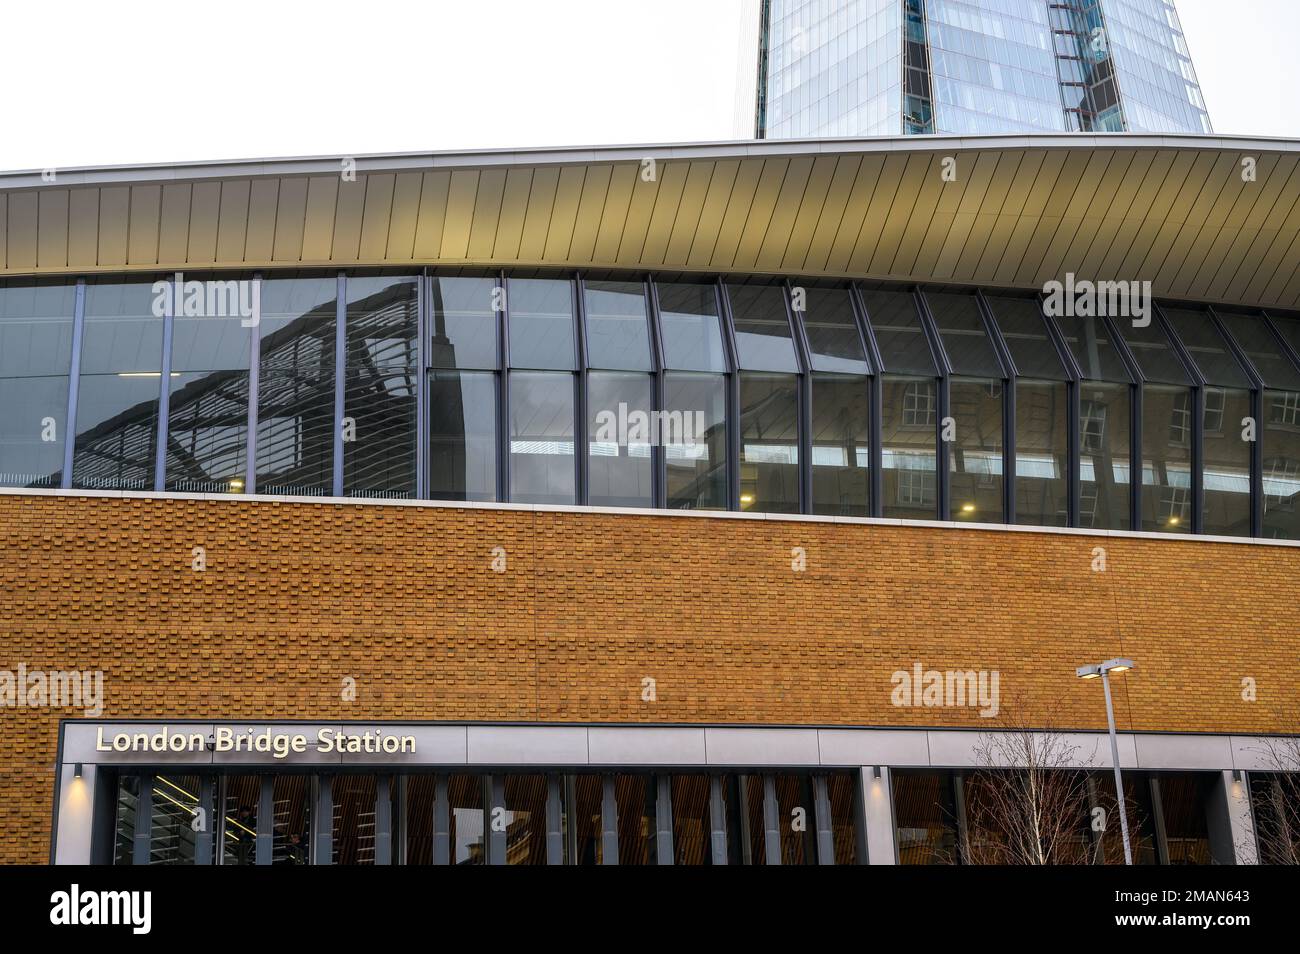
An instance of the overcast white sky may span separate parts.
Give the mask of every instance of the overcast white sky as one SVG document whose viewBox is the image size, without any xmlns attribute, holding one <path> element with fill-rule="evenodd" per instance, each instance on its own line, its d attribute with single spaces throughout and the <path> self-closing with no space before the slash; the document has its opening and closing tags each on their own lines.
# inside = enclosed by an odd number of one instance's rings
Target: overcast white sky
<svg viewBox="0 0 1300 954">
<path fill-rule="evenodd" d="M 732 138 L 741 0 L 393 0 L 288 2 L 273 0 L 74 2 L 59 4 L 4 4 L 0 66 L 0 170 L 170 161 L 501 147 L 693 141 Z M 1215 131 L 1300 138 L 1300 3 L 1295 0 L 1177 0 Z"/>
</svg>

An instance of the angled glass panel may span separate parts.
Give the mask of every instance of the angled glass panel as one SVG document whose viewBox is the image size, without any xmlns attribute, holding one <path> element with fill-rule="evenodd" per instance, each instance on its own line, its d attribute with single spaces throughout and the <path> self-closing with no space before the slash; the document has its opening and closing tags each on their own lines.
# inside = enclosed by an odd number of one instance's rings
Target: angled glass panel
<svg viewBox="0 0 1300 954">
<path fill-rule="evenodd" d="M 725 372 L 727 368 L 717 304 L 717 287 L 709 283 L 656 283 L 666 368 L 675 370 Z"/>
<path fill-rule="evenodd" d="M 1300 353 L 1300 316 L 1293 313 L 1282 313 L 1270 312 L 1269 316 L 1274 326 L 1295 352 Z"/>
<path fill-rule="evenodd" d="M 1037 299 L 990 297 L 987 301 L 1019 374 L 1026 378 L 1064 381 L 1067 376 L 1056 348 L 1048 334 L 1046 324 Z"/>
<path fill-rule="evenodd" d="M 811 386 L 812 412 L 812 452 L 813 513 L 847 516 L 869 516 L 870 432 L 870 382 L 866 376 L 814 373 Z"/>
<path fill-rule="evenodd" d="M 435 277 L 431 279 L 429 365 L 434 368 L 495 370 L 499 366 L 497 313 L 494 309 L 499 297 L 497 290 L 500 281 L 492 277 Z"/>
<path fill-rule="evenodd" d="M 430 498 L 435 499 L 478 501 L 495 501 L 497 497 L 497 375 L 492 372 L 432 371 L 429 378 L 429 410 L 430 444 L 429 467 Z"/>
<path fill-rule="evenodd" d="M 1283 390 L 1300 391 L 1300 371 L 1285 354 L 1261 315 L 1235 312 L 1220 312 L 1220 318 L 1264 382 L 1265 387 Z"/>
<path fill-rule="evenodd" d="M 1094 317 L 1061 316 L 1055 319 L 1085 380 L 1131 383 L 1132 378 L 1115 342 L 1111 338 L 1108 327 L 1102 318 Z"/>
<path fill-rule="evenodd" d="M 862 292 L 869 322 L 876 338 L 885 372 L 931 376 L 937 374 L 930 346 L 916 309 L 915 299 L 911 292 L 863 287 Z"/>
<path fill-rule="evenodd" d="M 813 370 L 851 374 L 869 374 L 870 370 L 848 290 L 816 287 L 803 287 L 805 310 L 796 313 L 796 320 L 802 320 L 809 346 Z"/>
<path fill-rule="evenodd" d="M 739 368 L 748 370 L 796 373 L 799 369 L 786 306 L 784 290 L 780 286 L 768 285 L 729 285 L 727 287 L 735 329 Z"/>
<path fill-rule="evenodd" d="M 978 303 L 974 295 L 935 292 L 928 291 L 923 294 L 933 316 L 954 374 L 993 378 L 1003 378 L 1003 371 L 981 316 Z"/>
<path fill-rule="evenodd" d="M 665 413 L 674 419 L 693 421 L 689 437 L 683 430 L 665 433 L 663 437 L 666 468 L 667 505 L 669 509 L 691 509 L 724 510 L 728 508 L 726 398 L 727 380 L 726 375 L 694 372 L 667 372 L 664 377 Z"/>
<path fill-rule="evenodd" d="M 1132 352 L 1147 381 L 1168 384 L 1188 385 L 1192 383 L 1185 368 L 1156 318 L 1152 317 L 1150 323 L 1145 326 L 1136 326 L 1131 319 L 1117 318 L 1116 324 Z"/>
<path fill-rule="evenodd" d="M 1164 308 L 1165 313 L 1176 333 L 1209 385 L 1234 388 L 1249 389 L 1252 383 L 1232 353 L 1218 330 L 1213 324 L 1208 313 L 1179 308 Z"/>
<path fill-rule="evenodd" d="M 651 448 L 660 437 L 657 431 L 672 431 L 676 427 L 694 429 L 699 415 L 686 418 L 671 415 L 672 425 L 666 420 L 662 429 L 653 414 L 653 378 L 647 373 L 593 371 L 588 374 L 588 503 L 593 506 L 626 507 L 649 507 L 653 505 Z M 674 439 L 686 440 L 692 435 L 682 434 Z"/>
<path fill-rule="evenodd" d="M 416 367 L 417 340 L 418 285 L 416 278 L 394 277 L 350 277 L 346 281 L 347 302 L 345 327 L 347 339 L 345 361 L 352 368 L 380 369 L 396 367 Z"/>
<path fill-rule="evenodd" d="M 1132 388 L 1129 384 L 1086 380 L 1080 384 L 1080 527 L 1097 529 L 1128 530 L 1131 523 L 1131 442 Z"/>
<path fill-rule="evenodd" d="M 75 284 L 0 285 L 0 486 L 27 487 L 58 487 L 61 481 L 64 447 L 75 294 Z"/>
<path fill-rule="evenodd" d="M 884 377 L 882 393 L 882 478 L 883 488 L 882 513 L 887 517 L 935 520 L 937 508 L 937 440 L 938 388 L 935 378 L 907 378 L 891 376 Z"/>
<path fill-rule="evenodd" d="M 1016 453 L 1015 523 L 1044 526 L 1066 526 L 1068 522 L 1068 472 L 1069 442 L 1068 435 L 1069 405 L 1066 383 L 1058 381 L 1044 381 L 1021 378 L 1016 381 Z"/>
<path fill-rule="evenodd" d="M 584 283 L 588 366 L 592 368 L 637 371 L 651 371 L 648 313 L 644 284 L 635 282 L 588 281 Z"/>
<path fill-rule="evenodd" d="M 575 406 L 573 375 L 568 373 L 511 371 L 509 380 L 510 456 L 510 502 L 559 505 L 576 503 L 576 492 L 574 452 Z"/>
<path fill-rule="evenodd" d="M 1001 381 L 952 378 L 949 385 L 950 414 L 955 423 L 955 440 L 949 444 L 950 477 L 950 519 L 993 522 L 1003 521 L 1003 385 Z"/>
<path fill-rule="evenodd" d="M 509 279 L 507 286 L 507 306 L 509 318 L 509 355 L 511 368 L 574 370 L 576 358 L 574 340 L 573 290 L 571 281 L 564 279 Z"/>
<path fill-rule="evenodd" d="M 1142 423 L 1143 467 L 1141 510 L 1143 531 L 1191 532 L 1192 477 L 1192 439 L 1193 417 L 1192 392 L 1190 388 L 1159 384 L 1146 384 L 1143 389 Z"/>
<path fill-rule="evenodd" d="M 740 382 L 741 443 L 740 506 L 744 511 L 797 513 L 800 508 L 798 442 L 798 377 L 786 374 L 744 373 Z"/>
</svg>

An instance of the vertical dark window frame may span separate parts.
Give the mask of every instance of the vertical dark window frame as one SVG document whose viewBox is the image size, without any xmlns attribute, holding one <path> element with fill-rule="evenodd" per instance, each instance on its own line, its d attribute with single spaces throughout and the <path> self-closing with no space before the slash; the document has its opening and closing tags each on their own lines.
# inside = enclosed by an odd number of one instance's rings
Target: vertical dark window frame
<svg viewBox="0 0 1300 954">
<path fill-rule="evenodd" d="M 953 367 L 942 341 L 936 321 L 920 286 L 914 286 L 911 291 L 922 328 L 926 335 L 938 374 L 937 406 L 935 428 L 936 450 L 936 520 L 947 522 L 951 520 L 950 507 L 951 488 L 950 473 L 951 449 L 943 439 L 944 421 L 951 415 L 951 382 L 953 375 Z"/>
<path fill-rule="evenodd" d="M 882 443 L 883 421 L 883 384 L 884 364 L 878 342 L 870 322 L 864 299 L 857 284 L 851 282 L 848 286 L 851 305 L 872 374 L 869 382 L 870 392 L 870 431 L 869 515 L 880 518 L 883 514 L 883 452 Z"/>
<path fill-rule="evenodd" d="M 60 483 L 61 489 L 71 489 L 75 446 L 77 407 L 85 311 L 86 283 L 84 278 L 79 278 L 76 283 L 74 310 L 72 351 L 69 368 L 68 399 L 64 430 L 63 464 Z"/>
<path fill-rule="evenodd" d="M 795 348 L 796 360 L 800 370 L 798 379 L 797 442 L 799 461 L 799 513 L 804 514 L 814 513 L 812 477 L 812 361 L 802 313 L 796 314 L 793 307 L 793 283 L 787 278 L 782 284 L 782 297 Z"/>
<path fill-rule="evenodd" d="M 344 447 L 342 426 L 346 410 L 346 358 L 347 340 L 346 336 L 347 292 L 346 287 L 347 277 L 345 272 L 339 271 L 336 278 L 336 301 L 334 375 L 334 392 L 332 480 L 332 496 L 339 498 L 344 497 Z"/>
<path fill-rule="evenodd" d="M 727 430 L 728 446 L 727 479 L 728 492 L 727 511 L 740 511 L 740 460 L 741 452 L 739 364 L 733 317 L 724 278 L 719 275 L 713 283 L 719 319 L 722 331 L 723 347 L 727 369 Z"/>
<path fill-rule="evenodd" d="M 994 317 L 991 306 L 982 290 L 977 289 L 975 295 L 978 310 L 1003 372 L 1002 382 L 1004 397 L 1002 404 L 1003 436 L 1002 444 L 1003 458 L 1003 481 L 1002 522 L 1006 524 L 1016 524 L 1016 381 L 1020 375 L 1009 348 Z"/>
<path fill-rule="evenodd" d="M 645 277 L 644 283 L 647 305 L 648 326 L 652 369 L 652 398 L 654 410 L 663 410 L 665 406 L 665 375 L 666 371 L 659 301 L 656 277 L 652 274 Z M 667 466 L 666 453 L 662 439 L 654 441 L 651 449 L 652 471 L 652 493 L 653 507 L 663 509 L 667 507 Z"/>
<path fill-rule="evenodd" d="M 574 412 L 575 504 L 586 506 L 589 502 L 589 458 L 588 397 L 587 376 L 589 371 L 585 293 L 585 280 L 581 272 L 575 272 L 570 280 L 571 308 L 573 312 L 575 325 L 573 338 L 575 351 L 574 400 Z"/>
<path fill-rule="evenodd" d="M 499 306 L 495 311 L 498 335 L 498 370 L 497 431 L 497 501 L 509 502 L 510 493 L 509 382 L 510 352 L 509 345 L 509 308 L 507 276 L 504 270 L 496 272 Z"/>
<path fill-rule="evenodd" d="M 1067 379 L 1067 485 L 1069 516 L 1066 526 L 1078 529 L 1080 522 L 1082 480 L 1081 482 L 1082 439 L 1080 423 L 1083 372 L 1070 349 L 1063 333 L 1055 319 L 1046 313 L 1041 292 L 1035 299 L 1047 332 L 1065 371 Z"/>
</svg>

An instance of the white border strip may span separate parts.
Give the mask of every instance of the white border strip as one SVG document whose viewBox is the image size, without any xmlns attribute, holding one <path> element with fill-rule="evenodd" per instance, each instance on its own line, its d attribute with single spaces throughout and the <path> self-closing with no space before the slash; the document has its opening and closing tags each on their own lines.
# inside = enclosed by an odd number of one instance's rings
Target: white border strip
<svg viewBox="0 0 1300 954">
<path fill-rule="evenodd" d="M 1118 538 L 1193 543 L 1243 544 L 1300 549 L 1300 540 L 1097 529 L 931 520 L 749 512 L 543 505 L 356 497 L 310 496 L 281 496 L 257 494 L 205 494 L 146 491 L 10 488 L 0 487 L 0 495 L 27 497 L 98 498 L 273 504 L 309 504 L 333 506 L 377 506 L 464 510 L 494 510 L 545 513 L 567 513 L 697 519 L 729 519 L 803 523 L 950 529 L 1085 537 Z"/>
</svg>

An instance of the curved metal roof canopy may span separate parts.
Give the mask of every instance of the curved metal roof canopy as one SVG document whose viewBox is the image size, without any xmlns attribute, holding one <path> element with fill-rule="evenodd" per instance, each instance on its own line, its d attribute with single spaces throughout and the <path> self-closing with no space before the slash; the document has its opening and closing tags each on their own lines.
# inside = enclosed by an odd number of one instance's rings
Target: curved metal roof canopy
<svg viewBox="0 0 1300 954">
<path fill-rule="evenodd" d="M 543 266 L 701 272 L 748 272 L 946 282 L 1032 288 L 1072 271 L 1078 278 L 1152 281 L 1157 296 L 1286 308 L 1300 308 L 1300 140 L 1113 134 L 782 141 L 357 157 L 354 176 L 344 176 L 340 157 L 57 171 L 53 183 L 36 173 L 0 174 L 0 275 L 75 274 L 172 269 L 440 265 Z"/>
</svg>

